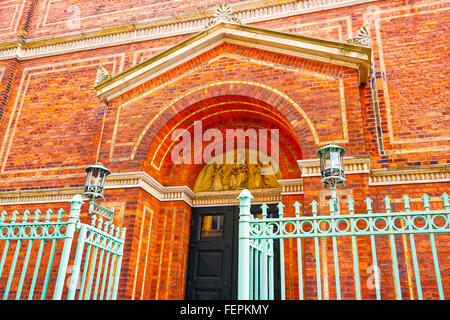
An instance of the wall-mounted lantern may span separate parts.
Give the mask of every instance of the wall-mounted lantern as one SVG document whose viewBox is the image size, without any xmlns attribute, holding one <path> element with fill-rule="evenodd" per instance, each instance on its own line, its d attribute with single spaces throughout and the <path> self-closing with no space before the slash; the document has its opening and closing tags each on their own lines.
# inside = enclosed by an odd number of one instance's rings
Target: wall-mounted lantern
<svg viewBox="0 0 450 320">
<path fill-rule="evenodd" d="M 320 169 L 322 182 L 325 188 L 330 188 L 332 193 L 332 200 L 334 204 L 334 212 L 339 213 L 339 202 L 336 189 L 339 184 L 345 185 L 345 177 L 344 162 L 343 157 L 346 152 L 344 148 L 334 144 L 328 144 L 318 150 L 317 154 L 320 158 Z"/>
<path fill-rule="evenodd" d="M 110 171 L 100 163 L 97 163 L 86 168 L 87 175 L 83 195 L 89 198 L 90 207 L 89 208 L 89 214 L 96 214 L 101 216 L 105 218 L 110 221 L 113 219 L 114 209 L 108 209 L 94 202 L 98 199 L 104 200 L 104 193 L 106 182 L 107 177 L 110 173 Z"/>
</svg>

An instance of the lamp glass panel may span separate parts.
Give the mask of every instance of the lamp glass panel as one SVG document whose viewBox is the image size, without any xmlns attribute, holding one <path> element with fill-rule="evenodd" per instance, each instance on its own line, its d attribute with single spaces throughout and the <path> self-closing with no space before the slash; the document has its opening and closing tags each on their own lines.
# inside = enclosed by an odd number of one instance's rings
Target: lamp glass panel
<svg viewBox="0 0 450 320">
<path fill-rule="evenodd" d="M 91 186 L 95 186 L 97 182 L 97 173 L 96 171 L 92 171 L 91 174 L 90 184 Z"/>
<path fill-rule="evenodd" d="M 330 168 L 330 153 L 328 152 L 323 155 L 324 163 L 324 168 L 325 170 Z"/>
<path fill-rule="evenodd" d="M 340 167 L 340 156 L 339 152 L 335 151 L 331 151 L 333 152 L 330 152 L 331 160 L 331 168 L 334 168 L 339 169 Z"/>
<path fill-rule="evenodd" d="M 85 185 L 91 185 L 92 173 L 92 171 L 89 171 L 87 174 L 86 181 Z"/>
</svg>

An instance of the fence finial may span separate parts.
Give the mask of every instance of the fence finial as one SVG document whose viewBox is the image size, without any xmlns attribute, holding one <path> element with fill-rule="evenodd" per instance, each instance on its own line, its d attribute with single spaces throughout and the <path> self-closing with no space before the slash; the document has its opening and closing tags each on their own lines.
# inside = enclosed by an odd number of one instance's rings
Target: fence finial
<svg viewBox="0 0 450 320">
<path fill-rule="evenodd" d="M 29 210 L 25 210 L 23 216 L 22 222 L 27 222 L 28 217 L 30 213 Z"/>
<path fill-rule="evenodd" d="M 367 197 L 364 201 L 366 205 L 366 209 L 369 214 L 373 213 L 372 212 L 372 204 L 373 200 L 369 197 Z"/>
<path fill-rule="evenodd" d="M 263 203 L 260 207 L 262 211 L 262 218 L 265 219 L 267 218 L 267 213 L 268 205 L 265 203 Z"/>
<path fill-rule="evenodd" d="M 7 214 L 7 213 L 6 211 L 2 211 L 0 215 L 0 223 L 3 223 Z"/>
<path fill-rule="evenodd" d="M 70 215 L 72 217 L 79 219 L 81 208 L 84 202 L 81 195 L 76 193 L 70 201 L 71 204 Z"/>
<path fill-rule="evenodd" d="M 109 226 L 110 222 L 107 220 L 106 222 L 105 220 L 104 227 L 103 231 L 107 233 L 108 231 Z"/>
<path fill-rule="evenodd" d="M 12 213 L 12 217 L 11 222 L 14 223 L 16 222 L 17 216 L 19 214 L 17 210 L 14 210 Z"/>
<path fill-rule="evenodd" d="M 39 216 L 41 213 L 42 212 L 38 209 L 36 210 L 35 211 L 34 222 L 38 222 L 39 218 Z"/>
<path fill-rule="evenodd" d="M 386 197 L 383 200 L 383 201 L 385 204 L 385 209 L 387 213 L 390 213 L 391 211 L 391 207 L 390 202 L 391 204 L 391 200 L 388 196 L 384 196 Z"/>
<path fill-rule="evenodd" d="M 280 201 L 277 205 L 278 210 L 278 214 L 280 218 L 282 218 L 284 214 L 283 209 L 286 206 L 281 202 Z"/>
<path fill-rule="evenodd" d="M 440 198 L 443 200 L 444 204 L 444 208 L 446 208 L 448 210 L 450 207 L 449 198 L 448 194 L 444 192 L 442 196 Z"/>
<path fill-rule="evenodd" d="M 91 226 L 94 226 L 95 228 L 97 216 L 96 215 L 92 215 L 91 220 Z"/>
<path fill-rule="evenodd" d="M 124 241 L 125 237 L 127 228 L 122 228 L 121 239 L 123 239 Z"/>
<path fill-rule="evenodd" d="M 57 221 L 60 222 L 61 222 L 63 214 L 64 214 L 64 211 L 61 207 L 58 211 Z"/>
<path fill-rule="evenodd" d="M 295 213 L 296 217 L 299 217 L 300 215 L 300 210 L 301 204 L 297 201 L 295 201 L 295 203 L 293 205 L 295 209 Z"/>
<path fill-rule="evenodd" d="M 334 200 L 332 199 L 331 198 L 328 202 L 329 209 L 330 211 L 330 215 L 334 215 L 335 213 L 335 209 Z"/>
<path fill-rule="evenodd" d="M 243 189 L 245 190 L 242 190 L 237 198 L 237 199 L 240 203 L 241 207 L 242 205 L 246 206 L 250 206 L 251 202 L 254 198 L 253 196 L 248 189 Z"/>
<path fill-rule="evenodd" d="M 406 195 L 404 195 L 401 199 L 404 203 L 404 207 L 405 211 L 409 211 L 410 209 L 410 198 Z"/>
<path fill-rule="evenodd" d="M 48 222 L 50 221 L 51 217 L 52 213 L 53 215 L 53 211 L 52 209 L 48 209 L 46 212 L 46 214 L 45 221 Z"/>
<path fill-rule="evenodd" d="M 101 230 L 102 228 L 103 221 L 102 217 L 100 217 L 97 222 L 98 224 L 97 228 Z"/>
<path fill-rule="evenodd" d="M 317 208 L 319 204 L 314 200 L 310 203 L 312 207 L 312 213 L 313 215 L 317 215 Z"/>
<path fill-rule="evenodd" d="M 352 214 L 354 213 L 354 207 L 355 201 L 350 195 L 347 201 L 349 213 Z"/>
<path fill-rule="evenodd" d="M 429 210 L 430 206 L 429 202 L 430 198 L 427 194 L 423 194 L 425 195 L 421 198 L 423 200 L 424 204 L 424 208 L 427 212 Z"/>
</svg>

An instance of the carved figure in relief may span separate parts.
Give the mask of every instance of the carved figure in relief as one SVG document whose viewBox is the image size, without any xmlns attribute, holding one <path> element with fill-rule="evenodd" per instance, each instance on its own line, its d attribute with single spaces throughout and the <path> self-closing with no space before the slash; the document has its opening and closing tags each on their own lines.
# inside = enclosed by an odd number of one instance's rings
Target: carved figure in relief
<svg viewBox="0 0 450 320">
<path fill-rule="evenodd" d="M 222 182 L 223 174 L 222 167 L 218 165 L 214 161 L 213 165 L 212 182 L 211 191 L 219 191 L 223 190 L 223 186 Z"/>
<path fill-rule="evenodd" d="M 279 171 L 275 174 L 274 170 L 270 163 L 264 164 L 258 162 L 250 164 L 244 163 L 242 156 L 238 156 L 238 163 L 232 164 L 218 164 L 215 162 L 204 167 L 198 176 L 194 188 L 194 192 L 215 191 L 221 191 L 238 190 L 246 188 L 252 189 L 273 188 L 279 188 L 278 179 L 282 177 Z"/>
<path fill-rule="evenodd" d="M 261 173 L 261 166 L 258 162 L 257 164 L 250 164 L 249 167 L 249 176 L 248 187 L 251 189 L 256 189 L 263 188 L 264 184 L 263 179 Z"/>
</svg>

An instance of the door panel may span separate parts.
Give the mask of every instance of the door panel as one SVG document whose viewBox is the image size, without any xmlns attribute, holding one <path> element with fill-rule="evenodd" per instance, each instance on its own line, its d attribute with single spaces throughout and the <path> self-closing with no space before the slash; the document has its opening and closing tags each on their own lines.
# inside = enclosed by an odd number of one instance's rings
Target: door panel
<svg viewBox="0 0 450 320">
<path fill-rule="evenodd" d="M 224 207 L 193 208 L 192 212 L 186 284 L 185 299 L 190 300 L 233 300 L 237 298 L 237 279 L 238 235 L 239 206 L 235 206 Z M 279 276 L 280 272 L 279 265 L 279 243 L 275 241 L 274 277 L 275 281 L 275 299 L 279 297 Z M 268 217 L 277 217 L 278 210 L 275 205 L 269 205 L 268 212 Z M 254 216 L 262 213 L 258 205 L 252 205 L 251 212 Z"/>
<path fill-rule="evenodd" d="M 231 299 L 232 293 L 232 289 L 234 261 L 233 248 L 234 246 L 236 211 L 234 207 L 212 207 L 210 208 L 193 208 L 192 213 L 190 241 L 188 260 L 188 264 L 186 288 L 186 299 L 206 299 L 210 300 L 223 299 Z"/>
</svg>

